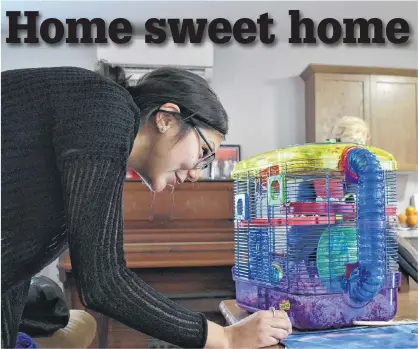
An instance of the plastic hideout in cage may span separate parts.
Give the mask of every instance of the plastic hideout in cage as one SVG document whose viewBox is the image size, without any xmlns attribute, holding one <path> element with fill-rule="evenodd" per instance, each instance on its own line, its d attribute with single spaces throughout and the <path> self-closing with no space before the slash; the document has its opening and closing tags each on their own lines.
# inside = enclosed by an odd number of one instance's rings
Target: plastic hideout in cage
<svg viewBox="0 0 418 349">
<path fill-rule="evenodd" d="M 294 327 L 303 330 L 335 328 L 350 326 L 355 320 L 374 321 L 386 321 L 394 318 L 397 310 L 397 289 L 400 283 L 397 259 L 396 212 L 396 162 L 392 155 L 378 148 L 342 143 L 315 143 L 281 149 L 262 154 L 239 162 L 232 173 L 234 179 L 235 243 L 235 263 L 233 270 L 238 305 L 251 312 L 268 309 L 273 307 L 287 311 Z"/>
</svg>

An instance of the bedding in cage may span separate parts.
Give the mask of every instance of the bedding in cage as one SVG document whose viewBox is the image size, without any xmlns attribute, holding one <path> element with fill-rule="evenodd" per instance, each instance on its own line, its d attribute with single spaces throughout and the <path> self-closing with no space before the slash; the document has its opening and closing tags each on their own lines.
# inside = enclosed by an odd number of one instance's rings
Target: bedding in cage
<svg viewBox="0 0 418 349">
<path fill-rule="evenodd" d="M 237 302 L 239 306 L 252 312 L 273 306 L 277 309 L 286 310 L 295 328 L 310 330 L 349 326 L 355 320 L 390 320 L 395 316 L 397 309 L 397 289 L 400 283 L 397 260 L 396 217 L 396 162 L 390 154 L 380 149 L 352 144 L 336 143 L 319 143 L 296 146 L 277 150 L 256 156 L 238 163 L 233 171 L 235 208 L 235 264 L 233 268 Z"/>
</svg>

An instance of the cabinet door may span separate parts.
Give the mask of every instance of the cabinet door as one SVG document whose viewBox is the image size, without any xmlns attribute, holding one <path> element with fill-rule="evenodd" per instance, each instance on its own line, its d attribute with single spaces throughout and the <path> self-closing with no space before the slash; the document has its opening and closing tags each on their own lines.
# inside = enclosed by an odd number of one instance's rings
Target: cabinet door
<svg viewBox="0 0 418 349">
<path fill-rule="evenodd" d="M 320 142 L 325 141 L 329 136 L 329 134 L 338 118 L 349 115 L 363 118 L 367 122 L 369 122 L 370 90 L 370 77 L 365 75 L 343 74 L 316 74 L 315 79 L 315 141 Z"/>
<path fill-rule="evenodd" d="M 414 77 L 384 76 L 371 76 L 371 115 L 370 119 L 371 135 L 371 145 L 381 148 L 393 154 L 397 160 L 399 170 L 414 171 L 418 169 L 418 110 L 417 106 L 418 94 L 418 79 Z"/>
</svg>

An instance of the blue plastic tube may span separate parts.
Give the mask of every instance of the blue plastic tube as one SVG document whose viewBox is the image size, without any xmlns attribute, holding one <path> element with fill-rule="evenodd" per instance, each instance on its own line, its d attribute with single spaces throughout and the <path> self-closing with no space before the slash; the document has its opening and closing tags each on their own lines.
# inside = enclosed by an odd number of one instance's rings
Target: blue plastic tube
<svg viewBox="0 0 418 349">
<path fill-rule="evenodd" d="M 358 260 L 358 267 L 351 274 L 348 281 L 346 291 L 352 303 L 360 305 L 366 303 L 375 297 L 381 290 L 384 283 L 385 275 L 386 239 L 385 189 L 384 176 L 384 172 L 379 161 L 375 155 L 365 148 L 355 147 L 348 151 L 347 156 L 348 170 L 357 177 L 358 184 L 357 205 Z"/>
</svg>

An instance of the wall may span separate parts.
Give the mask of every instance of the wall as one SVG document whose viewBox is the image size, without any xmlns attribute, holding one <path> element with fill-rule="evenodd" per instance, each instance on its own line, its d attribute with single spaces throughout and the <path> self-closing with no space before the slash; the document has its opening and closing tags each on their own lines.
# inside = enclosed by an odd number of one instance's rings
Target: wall
<svg viewBox="0 0 418 349">
<path fill-rule="evenodd" d="M 345 2 L 326 2 L 326 8 L 313 3 L 299 2 L 292 3 L 284 2 L 267 6 L 270 16 L 279 20 L 275 32 L 279 34 L 279 43 L 273 47 L 266 47 L 258 43 L 252 47 L 245 47 L 235 44 L 224 47 L 217 47 L 215 54 L 214 86 L 231 117 L 231 131 L 227 142 L 241 144 L 244 157 L 249 156 L 275 148 L 304 142 L 305 127 L 304 120 L 304 84 L 299 74 L 311 63 L 322 64 L 349 65 L 409 68 L 418 69 L 417 26 L 418 3 L 408 2 L 379 2 L 379 8 L 369 2 L 352 2 L 348 8 Z M 407 18 L 414 32 L 413 43 L 406 47 L 394 47 L 389 45 L 378 47 L 350 47 L 342 45 L 329 47 L 322 45 L 297 47 L 288 44 L 290 21 L 288 17 L 283 16 L 290 9 L 302 9 L 304 16 L 319 19 L 333 16 L 342 22 L 342 18 L 369 18 L 376 17 L 387 21 L 395 17 Z M 398 199 L 400 209 L 404 209 L 409 203 L 411 194 L 418 192 L 418 173 L 402 173 L 398 175 Z M 245 14 L 241 13 L 236 13 L 236 17 Z"/>
<path fill-rule="evenodd" d="M 279 33 L 277 46 L 269 47 L 257 44 L 252 47 L 245 47 L 235 44 L 224 47 L 217 47 L 215 54 L 214 86 L 231 117 L 231 131 L 227 142 L 241 144 L 244 157 L 249 156 L 275 148 L 304 142 L 305 127 L 304 120 L 304 84 L 299 75 L 309 63 L 408 68 L 418 69 L 417 33 L 418 25 L 418 4 L 411 2 L 379 2 L 378 7 L 372 2 L 328 2 L 322 7 L 312 2 L 283 2 L 265 5 L 271 17 L 277 19 L 275 33 Z M 412 44 L 405 47 L 394 47 L 389 45 L 377 47 L 349 47 L 344 45 L 330 46 L 321 45 L 297 47 L 288 43 L 290 21 L 287 15 L 289 9 L 300 9 L 304 16 L 319 20 L 328 17 L 335 17 L 342 23 L 342 18 L 380 18 L 386 22 L 395 17 L 401 17 L 407 19 L 414 33 Z M 398 173 L 397 190 L 399 206 L 402 211 L 408 204 L 412 193 L 418 193 L 418 173 Z M 245 16 L 245 9 L 237 11 L 235 17 Z M 263 13 L 258 9 L 257 14 Z"/>
<path fill-rule="evenodd" d="M 379 2 L 378 6 L 373 2 L 326 2 L 324 7 L 312 2 L 297 3 L 291 2 L 239 5 L 229 12 L 220 10 L 224 17 L 234 19 L 241 17 L 257 18 L 261 13 L 267 12 L 277 21 L 273 31 L 278 34 L 278 43 L 271 48 L 256 44 L 249 48 L 233 44 L 223 47 L 216 47 L 213 83 L 231 118 L 231 131 L 226 142 L 241 145 L 243 158 L 278 147 L 304 142 L 304 90 L 303 83 L 299 75 L 309 63 L 412 68 L 417 68 L 418 61 L 416 35 L 412 44 L 407 47 L 393 47 L 389 45 L 381 47 L 348 47 L 343 45 L 328 47 L 319 44 L 312 47 L 302 47 L 290 46 L 287 41 L 289 35 L 290 21 L 287 14 L 289 9 L 302 9 L 304 16 L 308 16 L 317 20 L 328 17 L 334 17 L 342 22 L 342 18 L 377 17 L 387 21 L 394 17 L 406 18 L 415 31 L 417 27 L 417 2 Z M 62 46 L 58 49 L 43 45 L 36 48 L 21 47 L 15 48 L 2 45 L 2 70 L 25 67 L 64 65 L 74 65 L 93 69 L 95 62 L 95 50 L 91 48 Z M 418 173 L 399 174 L 398 187 L 398 197 L 401 209 L 407 205 L 410 195 L 414 192 L 418 192 Z M 196 14 L 207 18 L 208 13 L 204 12 Z"/>
<path fill-rule="evenodd" d="M 221 14 L 232 22 L 241 17 L 248 17 L 255 19 L 262 13 L 267 12 L 276 21 L 271 31 L 276 34 L 278 42 L 272 47 L 264 46 L 258 42 L 251 46 L 241 46 L 234 43 L 224 46 L 217 46 L 215 51 L 214 86 L 230 115 L 231 121 L 231 131 L 227 142 L 241 144 L 244 157 L 277 147 L 304 141 L 304 111 L 303 107 L 304 93 L 303 83 L 299 75 L 309 63 L 417 68 L 418 55 L 417 35 L 412 35 L 412 44 L 407 47 L 395 47 L 390 45 L 375 47 L 349 47 L 345 45 L 335 45 L 328 47 L 322 44 L 299 47 L 287 44 L 291 25 L 288 13 L 289 9 L 300 9 L 303 17 L 311 17 L 317 24 L 322 18 L 333 17 L 342 22 L 342 18 L 380 18 L 386 23 L 395 16 L 407 19 L 414 32 L 417 27 L 418 6 L 416 2 L 334 2 L 326 1 L 320 6 L 315 2 L 247 2 L 235 4 L 231 2 L 220 2 L 218 11 L 207 2 L 200 5 L 194 3 L 180 11 L 177 4 L 172 5 L 175 16 L 184 11 L 183 16 L 213 18 Z M 27 66 L 74 65 L 93 68 L 95 61 L 95 50 L 91 47 L 61 45 L 58 49 L 43 45 L 32 49 L 27 46 L 15 47 L 2 44 L 2 70 Z M 159 13 L 170 13 L 170 4 L 166 3 Z M 144 10 L 149 12 L 152 5 L 148 2 Z M 101 8 L 95 8 L 96 14 Z"/>
<path fill-rule="evenodd" d="M 418 193 L 418 172 L 412 172 L 408 173 L 402 173 L 398 174 L 397 179 L 397 194 L 399 205 L 399 211 L 404 211 L 406 207 L 410 205 L 410 196 L 414 193 Z"/>
</svg>

